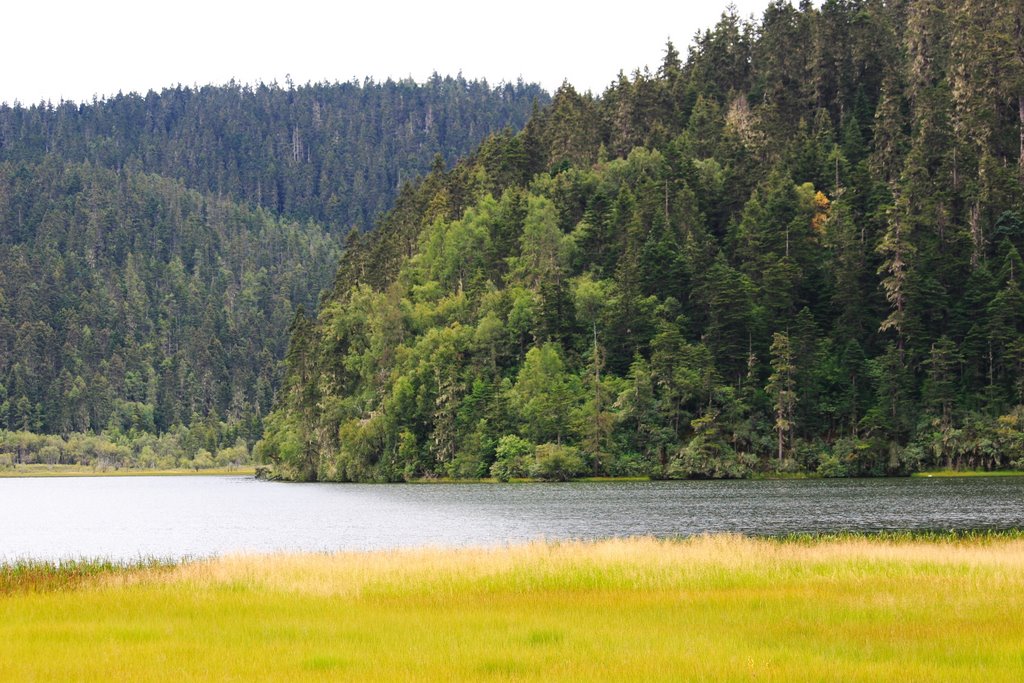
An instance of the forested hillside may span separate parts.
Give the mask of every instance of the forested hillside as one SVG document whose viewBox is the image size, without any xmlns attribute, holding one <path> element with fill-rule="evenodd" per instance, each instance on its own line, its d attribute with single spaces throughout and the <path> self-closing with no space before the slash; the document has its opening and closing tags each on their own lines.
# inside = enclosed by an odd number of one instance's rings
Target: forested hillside
<svg viewBox="0 0 1024 683">
<path fill-rule="evenodd" d="M 278 215 L 319 221 L 333 233 L 345 233 L 351 225 L 366 230 L 378 214 L 390 208 L 401 185 L 428 171 L 436 153 L 453 160 L 471 151 L 488 133 L 508 127 L 520 129 L 536 105 L 544 105 L 549 97 L 537 86 L 520 83 L 491 87 L 486 82 L 435 76 L 423 85 L 411 81 L 286 85 L 175 87 L 143 95 L 129 94 L 83 104 L 68 102 L 22 107 L 0 106 L 0 160 L 37 162 L 47 154 L 113 169 L 140 170 L 179 179 L 188 187 L 265 208 Z"/>
<path fill-rule="evenodd" d="M 0 164 L 0 220 L 5 227 L 0 249 L 0 380 L 0 427 L 59 434 L 117 428 L 155 432 L 215 415 L 236 422 L 252 422 L 269 409 L 275 382 L 275 360 L 283 357 L 287 328 L 297 306 L 315 307 L 321 283 L 328 283 L 341 250 L 337 242 L 318 225 L 287 220 L 188 190 L 176 181 L 151 174 L 112 171 L 87 164 L 66 164 L 50 158 L 36 165 Z M 247 425 L 247 436 L 259 435 L 258 424 Z"/>
<path fill-rule="evenodd" d="M 584 474 L 671 477 L 740 477 L 767 470 L 816 472 L 826 476 L 905 473 L 928 466 L 1019 467 L 1024 436 L 1024 192 L 1024 47 L 1021 3 L 830 0 L 819 7 L 776 2 L 752 25 L 728 12 L 681 57 L 670 43 L 658 72 L 621 75 L 599 99 L 580 95 L 567 83 L 519 134 L 496 134 L 450 172 L 439 168 L 399 198 L 396 208 L 345 252 L 331 293 L 314 319 L 295 318 L 285 378 L 258 452 L 282 476 L 301 479 L 390 480 L 423 476 L 568 478 Z"/>
<path fill-rule="evenodd" d="M 488 132 L 519 126 L 547 96 L 534 85 L 491 87 L 482 82 L 435 78 L 422 86 L 409 82 L 290 86 L 174 88 L 158 94 L 120 96 L 83 105 L 0 106 L 0 429 L 67 435 L 74 432 L 153 433 L 202 424 L 205 436 L 188 447 L 190 453 L 257 439 L 272 401 L 292 319 L 300 306 L 315 311 L 321 290 L 329 286 L 347 235 L 368 227 L 373 217 L 391 205 L 400 185 L 471 150 Z"/>
</svg>

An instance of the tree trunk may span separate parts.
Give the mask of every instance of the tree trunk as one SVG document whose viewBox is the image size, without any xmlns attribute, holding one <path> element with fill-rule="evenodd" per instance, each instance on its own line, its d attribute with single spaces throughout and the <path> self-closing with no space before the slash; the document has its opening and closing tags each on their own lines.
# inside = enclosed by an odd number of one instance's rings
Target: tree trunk
<svg viewBox="0 0 1024 683">
<path fill-rule="evenodd" d="M 1018 166 L 1020 183 L 1024 186 L 1024 94 L 1020 94 L 1018 97 L 1019 117 L 1020 125 L 1020 153 Z"/>
<path fill-rule="evenodd" d="M 778 458 L 780 466 L 783 462 L 784 458 L 784 430 L 781 426 L 777 428 L 778 440 Z"/>
</svg>

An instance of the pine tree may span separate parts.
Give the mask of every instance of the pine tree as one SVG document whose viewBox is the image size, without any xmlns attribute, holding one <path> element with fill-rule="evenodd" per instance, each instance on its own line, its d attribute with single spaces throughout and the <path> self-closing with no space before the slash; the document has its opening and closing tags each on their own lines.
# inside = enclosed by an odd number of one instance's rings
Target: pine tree
<svg viewBox="0 0 1024 683">
<path fill-rule="evenodd" d="M 788 334 L 773 333 L 773 340 L 770 348 L 772 373 L 764 390 L 772 397 L 775 419 L 775 429 L 777 433 L 777 453 L 780 466 L 788 449 L 792 448 L 795 425 L 795 413 L 798 400 L 796 392 L 796 374 L 797 370 Z"/>
</svg>

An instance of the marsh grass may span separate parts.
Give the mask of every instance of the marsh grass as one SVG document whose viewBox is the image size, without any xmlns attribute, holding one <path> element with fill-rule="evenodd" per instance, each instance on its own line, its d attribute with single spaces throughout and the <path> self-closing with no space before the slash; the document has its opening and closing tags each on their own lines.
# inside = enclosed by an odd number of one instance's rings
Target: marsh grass
<svg viewBox="0 0 1024 683">
<path fill-rule="evenodd" d="M 132 562 L 118 562 L 107 559 L 87 559 L 53 562 L 30 560 L 20 560 L 0 564 L 0 595 L 28 592 L 42 592 L 69 591 L 78 588 L 91 581 L 116 575 L 132 575 L 155 574 L 166 572 L 181 563 L 175 560 L 148 558 Z"/>
<path fill-rule="evenodd" d="M 225 557 L 166 568 L 95 572 L 88 580 L 57 590 L 8 593 L 0 599 L 0 680 L 397 680 L 450 681 L 665 680 L 1020 681 L 1024 677 L 1024 537 L 1020 533 L 934 534 L 792 536 L 778 540 L 716 535 L 669 542 L 645 538 L 591 543 L 538 543 L 508 548 Z"/>
</svg>

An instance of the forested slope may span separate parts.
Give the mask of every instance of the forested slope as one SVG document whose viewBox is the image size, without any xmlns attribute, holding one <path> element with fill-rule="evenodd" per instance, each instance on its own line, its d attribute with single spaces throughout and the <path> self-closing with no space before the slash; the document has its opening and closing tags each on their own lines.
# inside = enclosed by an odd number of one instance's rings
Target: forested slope
<svg viewBox="0 0 1024 683">
<path fill-rule="evenodd" d="M 22 107 L 0 106 L 0 160 L 37 161 L 48 154 L 114 169 L 134 169 L 177 178 L 190 188 L 266 208 L 275 214 L 318 221 L 333 232 L 344 234 L 352 226 L 366 230 L 378 214 L 390 208 L 400 186 L 427 171 L 436 153 L 453 160 L 471 151 L 488 133 L 508 127 L 519 130 L 535 106 L 545 104 L 549 96 L 537 86 L 520 83 L 493 87 L 484 82 L 436 75 L 428 82 L 396 81 L 243 86 L 237 85 L 169 88 L 140 95 L 134 93 L 82 104 L 67 102 Z"/>
<path fill-rule="evenodd" d="M 1021 3 L 831 0 L 820 7 L 773 2 L 759 21 L 749 25 L 731 12 L 696 40 L 684 60 L 670 44 L 658 72 L 621 75 L 599 99 L 580 95 L 567 83 L 519 134 L 494 135 L 450 172 L 439 168 L 405 194 L 376 230 L 350 242 L 329 295 L 314 318 L 294 320 L 284 385 L 258 451 L 283 477 L 383 481 L 424 476 L 569 478 L 583 473 L 667 477 L 737 477 L 764 470 L 815 471 L 828 476 L 904 473 L 927 466 L 1019 467 L 1024 434 L 1023 158 L 1024 74 Z"/>
<path fill-rule="evenodd" d="M 482 82 L 437 77 L 422 85 L 407 82 L 290 86 L 175 88 L 145 95 L 122 95 L 81 105 L 0 106 L 0 429 L 67 435 L 72 432 L 155 433 L 200 423 L 216 437 L 204 438 L 205 449 L 233 445 L 240 436 L 251 445 L 260 434 L 278 382 L 290 324 L 299 305 L 315 311 L 321 291 L 330 285 L 347 234 L 354 236 L 392 203 L 400 185 L 471 150 L 489 132 L 519 125 L 548 98 L 538 87 L 519 84 L 493 88 Z"/>
<path fill-rule="evenodd" d="M 287 327 L 297 306 L 315 307 L 320 283 L 329 282 L 341 248 L 319 225 L 277 218 L 267 212 L 208 197 L 186 189 L 177 181 L 150 174 L 112 171 L 87 164 L 66 164 L 51 158 L 37 165 L 0 164 L 0 220 L 6 228 L 0 243 L 0 403 L 0 427 L 58 434 L 115 428 L 161 431 L 213 415 L 247 424 L 249 438 L 259 434 L 258 417 L 269 409 L 275 382 L 275 360 L 283 356 Z"/>
</svg>

